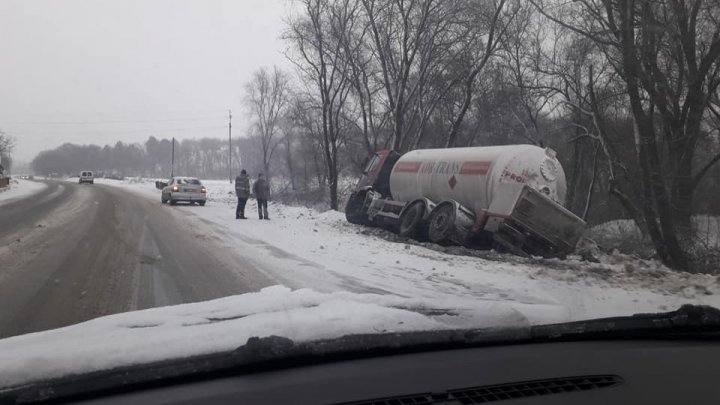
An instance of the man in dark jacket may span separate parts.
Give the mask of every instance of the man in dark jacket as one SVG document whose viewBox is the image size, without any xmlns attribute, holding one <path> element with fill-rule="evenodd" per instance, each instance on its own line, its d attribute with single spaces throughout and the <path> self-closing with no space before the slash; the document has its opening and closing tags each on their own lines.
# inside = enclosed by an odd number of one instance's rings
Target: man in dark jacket
<svg viewBox="0 0 720 405">
<path fill-rule="evenodd" d="M 250 181 L 248 176 L 246 170 L 242 169 L 240 175 L 235 178 L 235 189 L 238 200 L 236 211 L 236 219 L 246 219 L 244 212 L 246 203 L 250 193 Z"/>
<path fill-rule="evenodd" d="M 260 173 L 257 180 L 253 183 L 253 192 L 257 200 L 258 206 L 258 210 L 259 218 L 262 219 L 269 220 L 267 206 L 267 201 L 269 197 L 269 186 L 267 181 L 262 173 Z"/>
</svg>

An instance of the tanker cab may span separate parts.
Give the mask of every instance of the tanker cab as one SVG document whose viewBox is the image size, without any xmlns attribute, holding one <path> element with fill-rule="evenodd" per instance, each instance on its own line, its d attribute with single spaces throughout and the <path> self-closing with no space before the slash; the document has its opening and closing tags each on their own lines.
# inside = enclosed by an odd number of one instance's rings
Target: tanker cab
<svg viewBox="0 0 720 405">
<path fill-rule="evenodd" d="M 401 155 L 395 151 L 389 150 L 383 150 L 375 153 L 369 157 L 368 161 L 361 177 L 356 187 L 356 190 L 370 187 L 384 197 L 390 197 L 390 190 L 389 181 L 391 172 L 393 167 Z"/>
</svg>

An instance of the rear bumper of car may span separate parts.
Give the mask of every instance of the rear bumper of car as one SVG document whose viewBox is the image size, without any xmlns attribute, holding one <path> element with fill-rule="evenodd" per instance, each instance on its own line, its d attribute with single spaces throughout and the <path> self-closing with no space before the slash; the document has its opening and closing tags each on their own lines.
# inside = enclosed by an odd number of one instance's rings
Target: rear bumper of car
<svg viewBox="0 0 720 405">
<path fill-rule="evenodd" d="M 198 193 L 173 192 L 169 195 L 171 199 L 177 201 L 206 201 L 206 194 Z"/>
<path fill-rule="evenodd" d="M 82 178 L 78 181 L 81 183 L 92 183 L 95 181 L 92 179 L 82 179 Z"/>
</svg>

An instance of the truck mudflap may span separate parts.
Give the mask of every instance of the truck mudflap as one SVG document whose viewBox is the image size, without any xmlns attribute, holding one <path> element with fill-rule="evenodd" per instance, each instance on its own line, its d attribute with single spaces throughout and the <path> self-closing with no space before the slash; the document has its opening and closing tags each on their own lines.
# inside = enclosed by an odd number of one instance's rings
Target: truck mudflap
<svg viewBox="0 0 720 405">
<path fill-rule="evenodd" d="M 500 225 L 494 237 L 495 242 L 514 253 L 518 254 L 518 249 L 528 254 L 548 257 L 563 256 L 572 253 L 585 228 L 585 221 L 541 193 L 529 187 L 524 187 L 520 194 L 514 207 L 509 216 Z"/>
</svg>

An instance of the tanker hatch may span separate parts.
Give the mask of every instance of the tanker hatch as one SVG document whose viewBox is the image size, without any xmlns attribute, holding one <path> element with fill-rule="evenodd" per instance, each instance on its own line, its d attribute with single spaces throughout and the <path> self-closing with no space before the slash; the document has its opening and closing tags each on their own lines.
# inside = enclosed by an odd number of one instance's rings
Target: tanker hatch
<svg viewBox="0 0 720 405">
<path fill-rule="evenodd" d="M 541 164 L 540 171 L 542 175 L 548 182 L 552 182 L 556 180 L 558 172 L 558 166 L 555 159 L 545 158 Z"/>
</svg>

